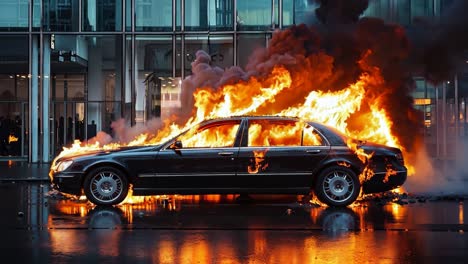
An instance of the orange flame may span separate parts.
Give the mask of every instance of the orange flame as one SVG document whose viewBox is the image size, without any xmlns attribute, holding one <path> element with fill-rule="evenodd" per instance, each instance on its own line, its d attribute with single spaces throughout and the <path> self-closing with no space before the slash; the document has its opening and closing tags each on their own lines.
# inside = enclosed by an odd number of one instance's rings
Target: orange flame
<svg viewBox="0 0 468 264">
<path fill-rule="evenodd" d="M 372 98 L 369 88 L 386 85 L 378 68 L 372 68 L 361 75 L 357 81 L 340 90 L 327 92 L 313 89 L 314 87 L 300 88 L 293 84 L 291 74 L 284 66 L 275 66 L 268 76 L 256 77 L 252 76 L 247 80 L 225 85 L 215 89 L 211 87 L 200 87 L 194 93 L 194 113 L 185 124 L 166 123 L 162 129 L 152 134 L 142 134 L 136 137 L 130 143 L 120 142 L 102 145 L 98 141 L 92 144 L 82 143 L 76 139 L 72 146 L 64 149 L 56 158 L 91 151 L 110 150 L 125 146 L 158 144 L 197 124 L 206 119 L 239 115 L 264 115 L 295 116 L 305 120 L 316 121 L 334 127 L 351 138 L 363 140 L 400 148 L 403 154 L 407 154 L 399 139 L 392 132 L 393 123 L 390 119 L 386 107 L 379 98 Z M 185 139 L 184 145 L 206 140 L 206 146 L 216 146 L 233 144 L 229 140 L 237 129 L 236 125 L 205 134 L 201 133 Z M 294 129 L 278 131 L 272 129 L 265 135 L 252 136 L 252 140 L 264 140 L 256 146 L 272 146 L 276 138 L 287 136 L 280 133 L 295 133 Z M 347 145 L 354 150 L 364 164 L 374 153 L 365 153 L 359 146 L 356 140 L 348 140 Z M 265 152 L 254 152 L 255 166 L 249 167 L 249 173 L 256 173 L 265 165 L 259 165 L 264 158 Z M 291 97 L 296 94 L 294 89 L 309 89 L 305 97 L 292 99 L 296 100 L 291 104 Z M 366 168 L 360 176 L 361 180 L 373 177 L 373 168 Z M 410 174 L 414 173 L 414 168 L 409 160 L 406 164 Z M 297 77 L 294 78 L 314 78 L 313 76 Z M 248 133 L 257 133 L 254 128 Z"/>
<path fill-rule="evenodd" d="M 348 168 L 352 166 L 348 163 L 346 162 L 338 162 L 336 163 L 340 166 L 348 167 Z"/>
<path fill-rule="evenodd" d="M 387 164 L 386 167 L 386 172 L 385 176 L 383 180 L 384 183 L 388 182 L 390 176 L 398 174 L 397 173 L 397 171 L 392 168 L 394 167 L 390 164 Z"/>
<path fill-rule="evenodd" d="M 19 140 L 17 136 L 16 138 L 14 135 L 9 135 L 8 139 L 8 143 L 15 142 L 17 142 Z"/>
<path fill-rule="evenodd" d="M 248 173 L 253 174 L 255 174 L 259 172 L 259 171 L 263 171 L 268 167 L 268 163 L 265 162 L 265 157 L 268 150 L 269 149 L 264 149 L 266 150 L 253 151 L 254 156 L 253 163 L 248 166 Z"/>
</svg>

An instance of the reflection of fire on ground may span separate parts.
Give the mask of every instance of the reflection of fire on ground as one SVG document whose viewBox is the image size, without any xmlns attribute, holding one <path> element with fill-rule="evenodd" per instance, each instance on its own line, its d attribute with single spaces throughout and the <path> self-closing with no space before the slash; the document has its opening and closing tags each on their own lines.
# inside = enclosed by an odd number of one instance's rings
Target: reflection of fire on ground
<svg viewBox="0 0 468 264">
<path fill-rule="evenodd" d="M 267 149 L 263 150 L 253 151 L 253 153 L 254 157 L 251 159 L 251 163 L 249 164 L 247 169 L 249 174 L 255 174 L 261 171 L 264 171 L 268 166 L 268 164 L 265 159 L 266 154 L 268 150 L 269 149 Z"/>
</svg>

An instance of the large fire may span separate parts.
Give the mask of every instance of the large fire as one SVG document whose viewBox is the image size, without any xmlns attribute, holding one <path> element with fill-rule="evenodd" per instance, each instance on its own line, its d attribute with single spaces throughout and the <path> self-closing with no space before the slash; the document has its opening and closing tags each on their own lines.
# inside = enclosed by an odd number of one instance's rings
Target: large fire
<svg viewBox="0 0 468 264">
<path fill-rule="evenodd" d="M 195 99 L 196 113 L 185 125 L 181 126 L 170 124 L 154 135 L 141 134 L 132 141 L 126 144 L 115 143 L 102 145 L 98 142 L 87 144 L 76 141 L 71 148 L 65 148 L 58 157 L 101 149 L 106 150 L 118 148 L 122 146 L 145 145 L 157 144 L 206 119 L 226 116 L 252 114 L 259 115 L 274 114 L 284 116 L 295 116 L 307 120 L 314 120 L 334 127 L 353 138 L 357 138 L 400 148 L 405 153 L 405 149 L 391 131 L 393 124 L 389 119 L 384 108 L 379 105 L 379 100 L 365 100 L 366 88 L 369 84 L 375 85 L 382 81 L 379 75 L 373 77 L 367 73 L 362 75 L 358 81 L 337 92 L 329 92 L 311 91 L 304 100 L 302 104 L 295 105 L 274 113 L 263 107 L 264 104 L 282 100 L 276 96 L 282 91 L 290 89 L 291 79 L 289 71 L 280 66 L 275 66 L 269 77 L 262 82 L 253 77 L 246 82 L 240 82 L 236 84 L 227 85 L 216 91 L 201 87 L 194 95 Z M 190 146 L 196 142 L 205 141 L 204 146 L 223 146 L 232 145 L 234 142 L 226 142 L 237 130 L 237 126 L 233 126 L 228 129 L 208 130 L 214 134 L 198 133 L 195 138 L 191 133 L 186 134 L 185 146 Z M 293 136 L 299 129 L 291 128 L 275 131 L 276 127 L 270 129 L 262 128 L 262 135 L 258 135 L 260 127 L 253 126 L 250 145 L 267 146 L 271 144 L 265 141 L 283 139 L 285 144 L 296 144 L 289 139 L 300 138 Z M 360 110 L 364 104 L 369 111 L 360 113 L 360 119 L 364 122 L 361 130 L 348 130 L 347 122 L 350 116 Z M 354 144 L 351 140 L 348 144 L 364 162 L 371 154 L 365 153 Z M 255 159 L 260 158 L 260 153 L 255 153 Z M 291 135 L 280 135 L 288 132 Z M 409 164 L 410 172 L 414 172 Z M 257 144 L 255 140 L 263 141 Z M 259 170 L 256 166 L 255 171 Z"/>
<path fill-rule="evenodd" d="M 305 120 L 316 121 L 333 127 L 352 138 L 400 148 L 404 154 L 409 176 L 414 174 L 415 159 L 410 150 L 417 140 L 413 137 L 416 132 L 414 127 L 410 128 L 416 121 L 414 112 L 406 94 L 397 94 L 404 90 L 397 73 L 392 80 L 386 80 L 392 67 L 396 67 L 386 60 L 381 61 L 387 53 L 395 60 L 403 59 L 406 47 L 404 34 L 400 27 L 388 26 L 378 22 L 369 20 L 359 24 L 356 33 L 368 37 L 358 41 L 366 48 L 357 52 L 352 78 L 342 72 L 344 63 L 334 62 L 336 58 L 319 49 L 320 45 L 311 29 L 303 25 L 275 33 L 269 47 L 258 54 L 247 66 L 249 72 L 245 72 L 241 77 L 231 78 L 239 71 L 227 69 L 223 74 L 214 76 L 217 71 L 208 75 L 219 79 L 211 82 L 192 82 L 194 87 L 182 87 L 183 92 L 189 93 L 193 101 L 193 110 L 191 116 L 184 119 L 164 120 L 165 124 L 157 131 L 152 131 L 135 136 L 132 141 L 103 144 L 95 140 L 91 143 L 76 141 L 70 148 L 66 148 L 55 158 L 90 151 L 115 149 L 122 146 L 151 145 L 160 143 L 195 125 L 204 120 L 213 118 L 244 115 L 265 115 L 294 116 Z M 187 140 L 184 145 L 202 141 L 204 146 L 226 146 L 234 143 L 228 141 L 237 126 L 211 131 L 217 135 L 200 134 Z M 209 76 L 199 72 L 211 69 L 209 57 L 199 50 L 196 61 L 192 63 L 193 75 L 188 77 L 184 82 L 195 76 Z M 277 140 L 276 136 L 283 132 L 272 129 L 257 137 L 252 136 L 252 140 L 264 140 L 258 145 L 269 146 L 270 142 Z M 355 141 L 350 140 L 348 144 L 364 162 L 372 155 L 359 148 Z M 375 29 L 380 30 L 379 36 L 387 38 L 388 42 L 379 46 L 380 40 L 370 41 L 378 37 L 371 34 Z M 359 177 L 364 180 L 374 174 L 369 167 Z M 350 82 L 346 85 L 340 85 L 339 79 L 343 76 Z M 256 153 L 256 164 L 264 153 Z M 388 168 L 387 178 L 393 174 L 392 168 Z M 295 128 L 286 129 L 294 134 Z M 384 69 L 377 66 L 385 62 Z M 287 134 L 281 138 L 292 139 Z M 249 133 L 257 133 L 254 127 Z M 393 54 L 386 48 L 396 50 Z M 393 124 L 398 123 L 398 129 Z M 254 171 L 261 168 L 251 168 Z"/>
<path fill-rule="evenodd" d="M 88 151 L 117 149 L 122 146 L 147 145 L 157 144 L 206 119 L 239 115 L 268 115 L 293 116 L 299 117 L 305 120 L 314 120 L 331 126 L 353 138 L 361 139 L 399 148 L 405 153 L 405 149 L 400 143 L 397 137 L 391 133 L 393 124 L 388 117 L 384 108 L 379 104 L 379 100 L 366 100 L 366 86 L 371 85 L 378 85 L 383 79 L 378 75 L 363 74 L 358 81 L 341 90 L 334 92 L 311 91 L 304 99 L 302 103 L 274 112 L 263 106 L 268 103 L 273 103 L 282 99 L 278 95 L 291 88 L 291 79 L 290 72 L 282 66 L 276 66 L 268 77 L 263 80 L 253 77 L 247 81 L 242 81 L 235 84 L 226 85 L 217 90 L 213 90 L 209 88 L 200 88 L 194 94 L 196 110 L 195 115 L 183 125 L 169 124 L 153 135 L 149 134 L 141 134 L 129 143 L 114 143 L 102 145 L 97 141 L 91 145 L 77 140 L 70 148 L 65 148 L 57 157 L 82 153 Z M 231 138 L 230 134 L 235 133 L 237 125 L 229 129 L 213 131 L 216 135 L 197 134 L 197 137 L 188 137 L 184 144 L 192 145 L 196 141 L 206 141 L 206 146 L 229 145 L 229 143 L 219 141 L 223 134 L 225 138 Z M 348 118 L 363 107 L 368 111 L 360 111 L 359 118 L 363 122 L 361 130 L 352 130 L 348 128 Z M 267 140 L 274 140 L 274 136 L 280 134 L 280 131 L 268 131 L 269 136 L 264 135 L 252 138 Z M 369 158 L 370 154 L 362 152 L 354 143 L 349 142 L 349 146 L 356 151 L 358 155 L 364 159 Z M 410 172 L 413 172 L 411 164 L 409 164 Z M 291 134 L 294 129 L 288 129 Z"/>
</svg>

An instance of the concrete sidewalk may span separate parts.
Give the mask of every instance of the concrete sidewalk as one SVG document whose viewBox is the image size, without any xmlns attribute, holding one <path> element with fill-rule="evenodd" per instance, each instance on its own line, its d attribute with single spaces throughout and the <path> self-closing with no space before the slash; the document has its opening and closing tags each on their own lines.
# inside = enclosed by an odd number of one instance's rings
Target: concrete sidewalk
<svg viewBox="0 0 468 264">
<path fill-rule="evenodd" d="M 6 161 L 0 161 L 0 182 L 3 181 L 49 181 L 48 172 L 49 172 L 50 164 L 48 163 L 29 163 L 26 161 L 17 161 L 10 160 Z"/>
</svg>

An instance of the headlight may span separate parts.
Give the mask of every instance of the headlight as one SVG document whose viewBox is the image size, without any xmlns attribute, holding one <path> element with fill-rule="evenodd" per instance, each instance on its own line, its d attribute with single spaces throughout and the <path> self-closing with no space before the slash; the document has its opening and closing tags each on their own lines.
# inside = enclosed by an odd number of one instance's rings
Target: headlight
<svg viewBox="0 0 468 264">
<path fill-rule="evenodd" d="M 59 163 L 56 169 L 57 172 L 60 172 L 65 170 L 74 162 L 71 160 L 67 160 L 69 161 L 63 161 Z"/>
</svg>

